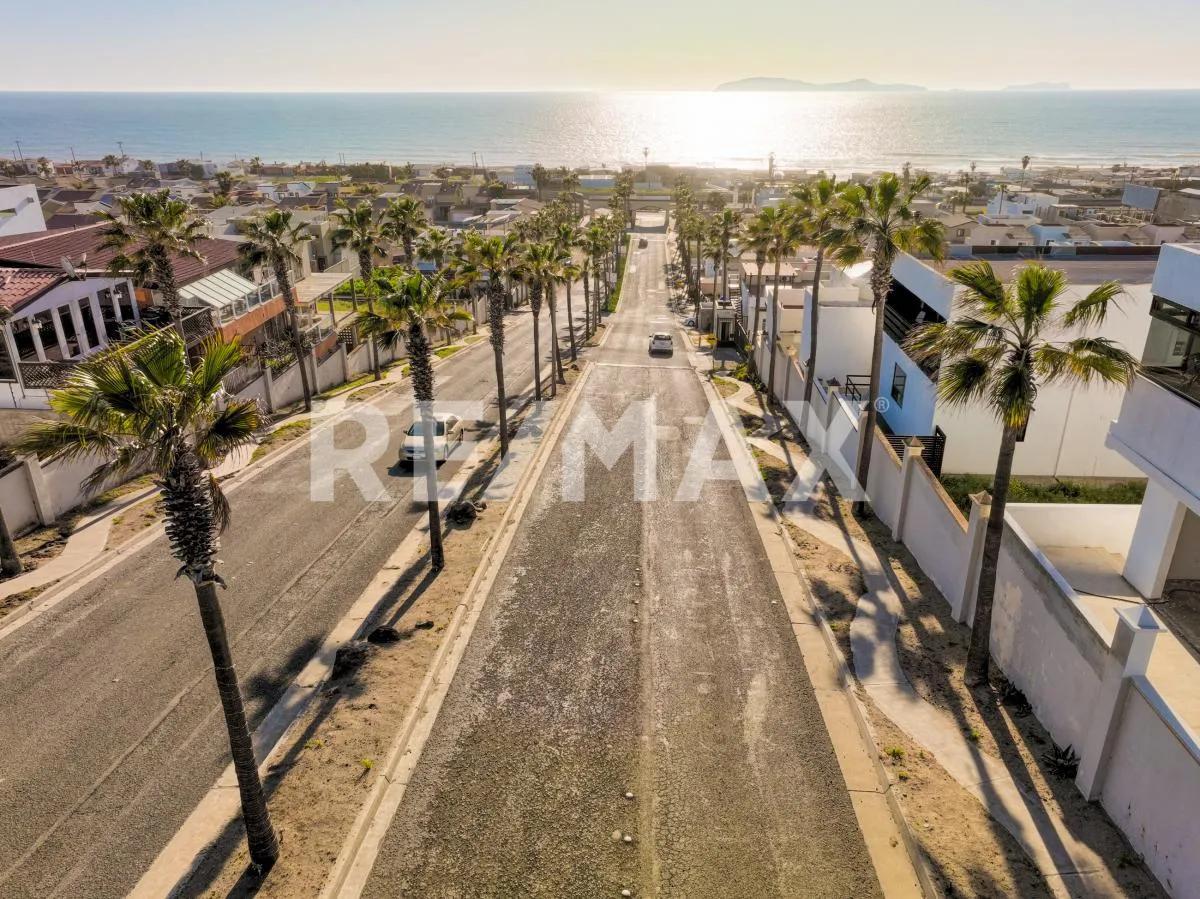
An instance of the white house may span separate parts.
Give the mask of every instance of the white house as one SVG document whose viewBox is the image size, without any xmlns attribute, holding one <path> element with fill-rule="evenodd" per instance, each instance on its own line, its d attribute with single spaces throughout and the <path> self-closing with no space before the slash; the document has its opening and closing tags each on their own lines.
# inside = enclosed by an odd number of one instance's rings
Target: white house
<svg viewBox="0 0 1200 899">
<path fill-rule="evenodd" d="M 930 436 L 941 430 L 947 435 L 942 471 L 985 474 L 994 470 L 1002 429 L 988 410 L 979 406 L 948 408 L 937 399 L 937 364 L 918 365 L 903 348 L 903 342 L 918 324 L 948 320 L 956 316 L 956 286 L 944 272 L 905 254 L 893 266 L 894 285 L 885 310 L 880 386 L 882 426 L 895 435 Z M 1029 476 L 1141 477 L 1140 469 L 1104 444 L 1108 425 L 1120 407 L 1123 395 L 1121 388 L 1050 385 L 1039 394 L 1035 412 L 1014 460 L 1014 474 Z M 1068 273 L 1072 296 L 1081 296 L 1103 281 L 1114 279 L 1125 285 L 1125 296 L 1098 332 L 1135 352 L 1144 343 L 1149 326 L 1150 282 L 1154 263 L 1153 259 L 1119 257 L 1101 260 L 1051 260 L 1047 263 Z M 866 356 L 843 349 L 847 367 L 839 379 L 861 385 L 868 382 L 871 332 L 867 317 L 858 311 L 854 320 L 859 346 L 867 347 Z M 1003 260 L 990 263 L 1005 282 L 1025 260 Z M 822 321 L 817 345 L 829 338 L 830 330 Z M 956 259 L 949 267 L 964 264 Z"/>
<path fill-rule="evenodd" d="M 1169 245 L 1163 249 L 1151 288 L 1153 300 L 1146 317 L 1148 328 L 1141 357 L 1143 369 L 1129 390 L 1108 433 L 1108 444 L 1149 478 L 1123 574 L 1145 598 L 1161 597 L 1168 580 L 1200 578 L 1200 245 Z"/>
<path fill-rule="evenodd" d="M 0 408 L 47 408 L 48 388 L 57 386 L 62 364 L 84 357 L 121 339 L 140 323 L 140 314 L 130 279 L 97 272 L 78 272 L 73 275 L 58 269 L 0 267 L 0 305 L 10 316 L 4 323 L 0 356 Z"/>
<path fill-rule="evenodd" d="M 0 237 L 35 232 L 45 231 L 47 227 L 35 185 L 21 184 L 8 187 L 0 187 Z"/>
</svg>

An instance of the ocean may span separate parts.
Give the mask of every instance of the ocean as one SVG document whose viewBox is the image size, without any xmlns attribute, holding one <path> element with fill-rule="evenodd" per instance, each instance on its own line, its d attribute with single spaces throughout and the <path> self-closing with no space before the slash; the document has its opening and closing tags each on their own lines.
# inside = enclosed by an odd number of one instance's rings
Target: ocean
<svg viewBox="0 0 1200 899">
<path fill-rule="evenodd" d="M 219 161 L 256 155 L 267 161 L 384 161 L 392 163 L 469 163 L 477 155 L 487 165 L 541 162 L 545 165 L 608 166 L 644 162 L 743 168 L 763 168 L 771 152 L 782 169 L 825 169 L 841 172 L 898 166 L 904 161 L 935 170 L 957 170 L 974 161 L 984 170 L 1015 164 L 1027 153 L 1035 165 L 1200 164 L 1200 91 L 932 92 L 901 93 L 748 93 L 726 92 L 525 93 L 0 93 L 0 148 L 7 155 L 44 156 L 54 159 L 93 158 L 118 152 L 159 161 L 201 156 Z"/>
</svg>

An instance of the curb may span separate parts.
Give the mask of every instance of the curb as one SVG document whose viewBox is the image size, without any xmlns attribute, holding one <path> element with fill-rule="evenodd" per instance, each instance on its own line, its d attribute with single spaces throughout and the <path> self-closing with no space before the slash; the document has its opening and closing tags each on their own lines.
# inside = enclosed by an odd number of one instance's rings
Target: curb
<svg viewBox="0 0 1200 899">
<path fill-rule="evenodd" d="M 484 550 L 471 582 L 457 608 L 440 647 L 421 684 L 410 711 L 388 751 L 387 760 L 346 839 L 319 895 L 320 899 L 351 899 L 360 895 L 372 871 L 379 847 L 403 798 L 409 776 L 415 768 L 488 598 L 538 481 L 595 365 L 589 361 L 581 377 L 573 384 L 569 400 L 554 413 L 554 418 L 521 480 L 495 534 Z"/>
<path fill-rule="evenodd" d="M 849 669 L 813 596 L 807 576 L 796 563 L 795 547 L 774 501 L 756 502 L 747 497 L 760 538 L 769 558 L 801 654 L 835 751 L 876 874 L 886 898 L 920 895 L 930 899 L 940 897 L 882 764 L 866 714 L 854 690 Z M 693 362 L 694 371 L 704 391 L 737 466 L 739 455 L 743 464 L 754 462 L 746 443 L 731 422 L 731 411 L 724 400 Z M 873 790 L 850 789 L 850 759 L 844 758 L 834 738 L 849 728 L 866 758 L 875 784 Z M 872 793 L 882 797 L 890 822 L 869 823 L 854 800 Z M 833 675 L 833 689 L 819 685 L 829 680 L 814 668 L 819 662 L 808 657 L 814 647 L 804 645 L 813 629 L 820 633 L 820 644 Z M 850 721 L 833 720 L 821 700 L 822 691 L 842 697 L 848 709 Z M 897 835 L 905 848 L 899 858 L 885 856 L 886 849 L 894 846 Z M 787 558 L 778 558 L 781 550 Z M 740 452 L 732 452 L 735 444 Z"/>
</svg>

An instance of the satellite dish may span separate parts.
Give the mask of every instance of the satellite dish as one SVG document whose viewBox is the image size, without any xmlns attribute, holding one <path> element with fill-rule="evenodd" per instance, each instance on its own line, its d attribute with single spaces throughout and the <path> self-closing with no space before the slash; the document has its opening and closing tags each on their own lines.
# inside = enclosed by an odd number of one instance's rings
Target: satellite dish
<svg viewBox="0 0 1200 899">
<path fill-rule="evenodd" d="M 76 269 L 75 267 L 67 256 L 63 256 L 60 260 L 61 266 L 68 276 L 73 278 L 76 277 Z"/>
</svg>

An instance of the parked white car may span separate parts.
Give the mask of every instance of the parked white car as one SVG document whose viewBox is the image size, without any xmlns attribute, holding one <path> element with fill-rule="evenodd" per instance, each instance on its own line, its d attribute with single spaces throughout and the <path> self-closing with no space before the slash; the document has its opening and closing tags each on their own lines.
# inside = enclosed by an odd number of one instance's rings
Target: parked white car
<svg viewBox="0 0 1200 899">
<path fill-rule="evenodd" d="M 460 418 L 451 414 L 434 414 L 434 457 L 439 462 L 447 461 L 453 452 L 463 442 L 464 426 Z M 400 453 L 400 461 L 405 462 L 423 461 L 425 452 L 424 434 L 421 419 L 414 421 L 406 431 Z"/>
<path fill-rule="evenodd" d="M 651 335 L 649 343 L 649 354 L 653 355 L 657 353 L 662 353 L 668 355 L 673 355 L 673 341 L 671 335 L 665 332 L 656 332 Z"/>
</svg>

